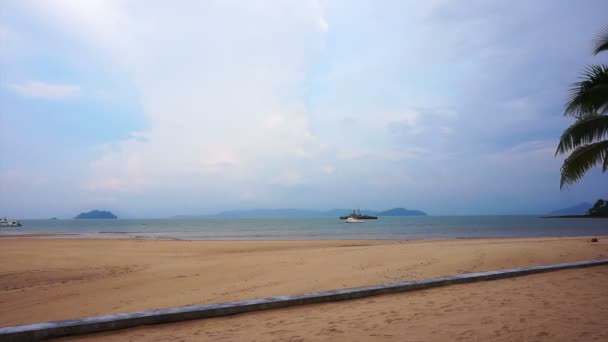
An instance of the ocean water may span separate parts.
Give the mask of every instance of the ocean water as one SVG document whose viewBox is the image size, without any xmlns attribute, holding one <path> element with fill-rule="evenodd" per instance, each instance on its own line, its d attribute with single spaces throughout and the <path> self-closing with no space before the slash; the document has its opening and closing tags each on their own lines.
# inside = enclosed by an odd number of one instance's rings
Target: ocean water
<svg viewBox="0 0 608 342">
<path fill-rule="evenodd" d="M 593 236 L 608 235 L 608 219 L 544 219 L 534 216 L 429 216 L 427 217 L 381 217 L 377 220 L 370 220 L 360 224 L 347 224 L 337 218 L 219 218 L 185 219 L 129 219 L 107 220 L 22 220 L 23 226 L 18 228 L 0 228 L 0 235 L 40 233 L 78 233 L 69 237 L 106 238 L 192 239 L 197 240 L 295 240 L 318 239 L 432 239 L 457 238 L 522 237 L 577 236 Z"/>
</svg>

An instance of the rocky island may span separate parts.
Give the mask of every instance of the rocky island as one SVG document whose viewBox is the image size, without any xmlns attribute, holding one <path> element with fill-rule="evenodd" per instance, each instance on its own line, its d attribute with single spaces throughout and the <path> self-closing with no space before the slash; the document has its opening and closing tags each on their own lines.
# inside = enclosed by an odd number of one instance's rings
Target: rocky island
<svg viewBox="0 0 608 342">
<path fill-rule="evenodd" d="M 112 213 L 108 211 L 104 211 L 94 210 L 84 213 L 80 213 L 77 217 L 76 215 L 75 219 L 117 219 L 117 216 L 116 216 Z"/>
</svg>

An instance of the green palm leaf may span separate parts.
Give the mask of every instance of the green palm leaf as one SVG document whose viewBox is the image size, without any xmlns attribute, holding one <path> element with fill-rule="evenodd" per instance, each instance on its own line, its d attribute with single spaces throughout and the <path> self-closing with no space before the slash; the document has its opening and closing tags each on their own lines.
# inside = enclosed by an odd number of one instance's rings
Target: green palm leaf
<svg viewBox="0 0 608 342">
<path fill-rule="evenodd" d="M 556 155 L 565 153 L 579 146 L 589 144 L 603 139 L 608 136 L 608 115 L 592 115 L 578 120 L 565 130 L 561 137 L 559 144 L 557 148 Z"/>
<path fill-rule="evenodd" d="M 560 189 L 581 179 L 587 171 L 602 161 L 603 165 L 603 172 L 608 171 L 608 140 L 603 141 L 583 146 L 576 149 L 572 153 L 565 161 L 561 169 L 561 174 Z"/>
<path fill-rule="evenodd" d="M 590 65 L 585 71 L 581 81 L 574 83 L 570 91 L 570 100 L 567 105 L 564 115 L 578 117 L 578 118 L 599 113 L 603 113 L 607 112 L 608 96 L 608 65 Z"/>
<path fill-rule="evenodd" d="M 607 51 L 608 49 L 608 27 L 606 27 L 603 32 L 600 33 L 597 38 L 595 44 L 594 54 L 597 54 L 603 51 Z"/>
</svg>

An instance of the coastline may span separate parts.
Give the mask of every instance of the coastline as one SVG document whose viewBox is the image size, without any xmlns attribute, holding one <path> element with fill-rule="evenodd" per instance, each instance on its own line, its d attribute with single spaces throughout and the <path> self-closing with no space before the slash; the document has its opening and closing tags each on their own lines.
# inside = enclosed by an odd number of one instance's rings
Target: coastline
<svg viewBox="0 0 608 342">
<path fill-rule="evenodd" d="M 21 228 L 17 230 L 0 230 L 0 239 L 4 235 L 50 234 L 57 233 L 78 234 L 65 237 L 70 238 L 129 238 L 197 240 L 315 240 L 420 239 L 481 238 L 505 238 L 563 236 L 595 236 L 608 235 L 608 227 L 603 220 L 573 219 L 542 219 L 537 216 L 473 216 L 451 217 L 428 216 L 424 217 L 384 217 L 378 220 L 371 220 L 359 225 L 346 224 L 336 218 L 277 218 L 255 219 L 181 219 L 89 220 L 24 220 Z"/>
<path fill-rule="evenodd" d="M 0 325 L 4 326 L 195 304 L 213 303 L 328 290 L 491 270 L 603 258 L 608 257 L 608 237 L 598 236 L 600 242 L 590 243 L 589 237 L 559 238 L 446 239 L 442 240 L 314 240 L 268 241 L 206 241 L 123 239 L 24 238 L 0 239 L 0 255 L 11 263 L 0 264 Z"/>
<path fill-rule="evenodd" d="M 608 219 L 608 217 L 604 216 L 599 216 L 581 215 L 558 215 L 554 216 L 542 216 L 539 218 L 578 218 L 597 219 Z"/>
<path fill-rule="evenodd" d="M 11 232 L 6 235 L 6 232 L 0 233 L 0 241 L 5 240 L 24 240 L 31 239 L 54 240 L 81 240 L 106 241 L 127 240 L 156 241 L 210 242 L 256 242 L 260 243 L 267 242 L 330 242 L 343 241 L 359 242 L 363 241 L 376 242 L 410 242 L 443 241 L 482 240 L 506 240 L 513 239 L 522 241 L 528 239 L 540 240 L 545 239 L 580 239 L 603 238 L 608 239 L 608 235 L 601 234 L 595 235 L 550 235 L 528 236 L 510 236 L 506 235 L 488 236 L 436 237 L 419 237 L 389 238 L 381 237 L 359 238 L 355 237 L 333 238 L 317 237 L 313 238 L 307 237 L 303 238 L 299 236 L 291 236 L 267 238 L 235 237 L 181 237 L 170 232 L 166 233 L 136 232 L 128 231 L 103 231 L 94 233 L 88 232 L 77 233 L 71 232 L 37 232 L 17 233 Z M 145 235 L 131 235 L 131 234 L 143 233 Z M 152 234 L 160 234 L 156 236 Z"/>
</svg>

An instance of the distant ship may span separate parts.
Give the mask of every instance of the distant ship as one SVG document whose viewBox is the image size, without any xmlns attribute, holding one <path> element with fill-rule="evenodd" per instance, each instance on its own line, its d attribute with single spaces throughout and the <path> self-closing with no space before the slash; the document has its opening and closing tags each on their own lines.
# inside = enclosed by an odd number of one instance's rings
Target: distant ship
<svg viewBox="0 0 608 342">
<path fill-rule="evenodd" d="M 21 225 L 22 224 L 18 221 L 14 220 L 9 220 L 5 218 L 1 218 L 3 219 L 0 219 L 0 227 L 20 227 Z"/>
<path fill-rule="evenodd" d="M 353 210 L 353 212 L 345 216 L 340 216 L 340 219 L 345 220 L 350 218 L 359 220 L 370 219 L 377 219 L 377 216 L 373 216 L 367 215 L 362 214 L 360 210 L 358 208 L 357 210 Z"/>
</svg>

